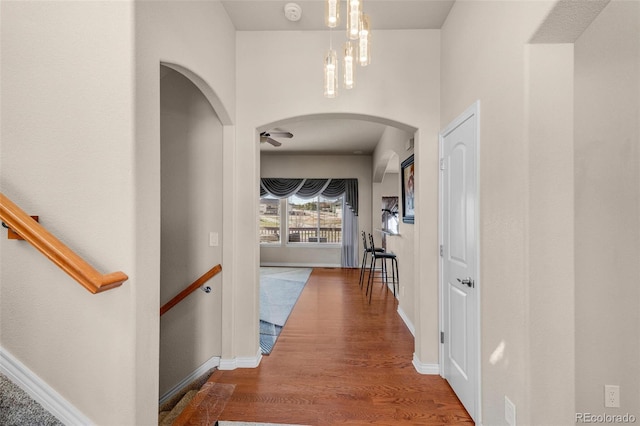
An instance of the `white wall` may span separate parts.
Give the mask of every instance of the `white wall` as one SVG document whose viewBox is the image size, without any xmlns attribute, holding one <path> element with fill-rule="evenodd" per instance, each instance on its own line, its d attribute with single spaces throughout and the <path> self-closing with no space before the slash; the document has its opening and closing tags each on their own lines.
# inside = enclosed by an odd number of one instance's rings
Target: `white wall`
<svg viewBox="0 0 640 426">
<path fill-rule="evenodd" d="M 378 229 L 382 229 L 382 197 L 397 197 L 399 205 L 401 203 L 400 174 L 396 172 L 386 172 L 381 183 L 379 185 L 379 194 L 373 199 L 372 214 L 372 225 L 374 230 Z M 381 247 L 383 236 L 381 232 L 375 232 L 374 235 L 376 247 Z M 390 161 L 390 162 L 399 164 L 398 156 L 394 156 Z M 397 220 L 401 221 L 401 212 L 398 212 Z"/>
<path fill-rule="evenodd" d="M 135 263 L 133 155 L 134 131 L 134 91 L 133 3 L 123 2 L 2 2 L 1 33 L 2 46 L 1 77 L 2 102 L 0 179 L 3 192 L 29 213 L 39 215 L 41 224 L 103 273 L 123 270 L 130 278 L 120 288 L 93 296 L 25 242 L 10 241 L 3 235 L 0 241 L 2 247 L 0 344 L 94 422 L 101 424 L 134 424 L 136 409 L 136 373 L 150 374 L 146 391 L 152 401 L 156 392 L 153 356 L 147 365 L 138 365 L 134 348 L 140 327 L 136 315 L 136 299 L 154 296 L 144 292 L 144 280 L 136 271 Z"/>
<path fill-rule="evenodd" d="M 528 285 L 527 290 L 529 331 L 528 375 L 530 424 L 572 424 L 575 420 L 575 391 L 573 379 L 575 375 L 575 311 L 574 230 L 572 225 L 574 216 L 573 113 L 573 44 L 536 44 L 526 46 L 527 76 L 525 95 L 528 116 L 525 136 L 528 147 L 528 249 Z"/>
<path fill-rule="evenodd" d="M 161 80 L 161 230 L 161 304 L 165 303 L 214 266 L 222 263 L 221 246 L 209 247 L 209 232 L 222 233 L 222 125 L 204 95 L 183 75 L 165 68 L 168 72 Z M 221 275 L 206 283 L 214 290 L 208 294 L 197 291 L 178 304 L 161 318 L 160 351 L 160 394 L 162 395 L 212 357 L 221 355 Z"/>
<path fill-rule="evenodd" d="M 387 172 L 384 176 L 382 181 L 381 190 L 381 197 L 391 197 L 396 196 L 400 199 L 401 198 L 400 189 L 400 174 L 396 172 Z M 381 200 L 376 200 L 380 202 L 378 206 L 374 205 L 374 208 L 380 206 L 381 208 Z M 395 161 L 399 161 L 396 156 Z"/>
<path fill-rule="evenodd" d="M 337 99 L 325 99 L 322 94 L 322 58 L 328 45 L 328 32 L 237 32 L 237 103 L 243 107 L 238 110 L 236 140 L 244 167 L 237 169 L 234 178 L 238 188 L 237 205 L 256 207 L 238 211 L 238 222 L 245 225 L 238 229 L 237 240 L 254 249 L 245 251 L 243 269 L 237 271 L 237 289 L 245 295 L 242 311 L 254 313 L 238 319 L 238 351 L 246 356 L 254 356 L 258 348 L 257 312 L 259 251 L 257 202 L 260 165 L 257 132 L 291 118 L 322 114 L 334 114 L 382 121 L 389 124 L 403 125 L 406 130 L 416 129 L 416 154 L 418 167 L 419 191 L 417 201 L 416 213 L 425 226 L 420 235 L 426 241 L 437 241 L 437 133 L 439 126 L 438 106 L 439 92 L 439 32 L 428 30 L 410 31 L 376 31 L 371 66 L 358 74 L 358 86 L 350 92 L 341 93 Z M 422 262 L 415 282 L 424 283 L 419 300 L 437 301 L 437 243 L 425 247 L 416 245 L 413 255 Z M 418 331 L 416 353 L 427 362 L 437 363 L 437 312 L 425 309 L 424 320 L 417 324 Z"/>
<path fill-rule="evenodd" d="M 284 178 L 358 178 L 359 209 L 358 224 L 360 230 L 370 232 L 371 226 L 371 157 L 364 155 L 347 155 L 343 156 L 331 155 L 314 156 L 296 155 L 261 155 L 261 177 Z M 260 245 L 260 262 L 264 265 L 315 266 L 341 266 L 341 247 L 331 248 L 324 248 L 293 246 L 289 246 L 283 241 L 281 245 Z M 358 232 L 357 246 L 360 250 L 360 257 L 362 245 L 360 238 L 360 232 Z"/>
<path fill-rule="evenodd" d="M 161 233 L 160 213 L 161 205 L 160 187 L 161 179 L 160 161 L 161 156 L 160 83 L 160 62 L 178 70 L 192 81 L 209 101 L 223 126 L 222 133 L 223 214 L 224 229 L 220 237 L 222 248 L 222 318 L 223 326 L 221 346 L 223 356 L 234 357 L 231 338 L 224 330 L 233 335 L 234 297 L 239 297 L 233 292 L 234 260 L 233 246 L 235 221 L 233 213 L 231 169 L 235 168 L 233 121 L 235 114 L 235 31 L 222 5 L 216 2 L 135 2 L 136 24 L 135 41 L 136 65 L 134 77 L 136 106 L 135 113 L 135 145 L 131 148 L 135 159 L 134 168 L 135 192 L 134 196 L 135 218 L 130 231 L 135 234 L 136 266 L 143 281 L 141 296 L 134 301 L 141 327 L 135 341 L 135 351 L 138 363 L 148 365 L 149 371 L 139 370 L 136 389 L 138 415 L 133 424 L 149 424 L 157 421 L 158 394 L 150 390 L 158 390 L 159 326 L 158 310 L 160 305 Z"/>
<path fill-rule="evenodd" d="M 476 98 L 481 100 L 481 248 L 483 408 L 483 424 L 504 424 L 504 395 L 516 403 L 519 424 L 573 424 L 576 412 L 638 414 L 639 290 L 628 283 L 638 282 L 640 245 L 638 215 L 638 150 L 640 103 L 639 3 L 613 0 L 574 45 L 526 45 L 531 34 L 544 19 L 550 4 L 541 2 L 457 2 L 443 28 L 442 109 L 443 124 Z M 622 409 L 603 409 L 603 384 L 621 385 Z M 588 3 L 575 3 L 572 16 L 562 28 L 578 24 L 581 6 L 589 9 Z M 569 40 L 560 31 L 553 33 L 560 42 Z M 493 351 L 501 341 L 505 344 L 504 352 Z"/>
<path fill-rule="evenodd" d="M 640 374 L 638 361 L 640 357 L 639 289 L 640 270 L 638 260 L 640 253 L 639 195 L 640 89 L 640 6 L 638 2 L 612 1 L 575 43 L 575 191 L 576 213 L 575 219 L 576 321 L 576 411 L 621 414 L 630 413 L 640 417 Z M 621 409 L 607 409 L 603 407 L 603 388 L 605 384 L 620 385 Z"/>
<path fill-rule="evenodd" d="M 528 62 L 526 43 L 550 10 L 552 2 L 459 1 L 454 5 L 442 30 L 441 126 L 445 126 L 476 100 L 480 100 L 480 260 L 481 322 L 482 424 L 505 425 L 504 404 L 505 395 L 516 404 L 519 424 L 532 424 L 531 408 L 538 392 L 548 392 L 549 388 L 535 389 L 531 388 L 532 358 L 537 359 L 544 348 L 530 347 L 530 328 L 529 261 L 539 255 L 529 243 L 529 182 L 534 181 L 543 187 L 544 181 L 538 181 L 538 175 L 545 167 L 530 167 L 527 124 L 529 100 L 526 96 Z M 558 383 L 572 382 L 573 377 L 570 370 L 555 378 Z M 534 225 L 544 229 L 545 221 L 539 220 Z M 542 327 L 536 332 L 556 332 Z M 544 194 L 536 193 L 540 200 L 545 201 Z"/>
<path fill-rule="evenodd" d="M 41 223 L 102 272 L 122 270 L 131 278 L 120 288 L 100 295 L 91 295 L 24 243 L 2 240 L 2 287 L 0 344 L 97 424 L 144 425 L 157 424 L 160 282 L 160 99 L 159 68 L 161 60 L 188 67 L 213 101 L 220 119 L 228 128 L 235 111 L 235 32 L 221 4 L 212 2 L 5 2 L 1 2 L 2 60 L 1 65 L 2 139 L 1 190 L 30 213 L 40 215 Z M 225 151 L 225 172 L 233 166 L 233 151 Z M 225 144 L 233 143 L 233 132 L 224 129 Z M 226 204 L 223 215 L 233 217 Z M 233 276 L 231 267 L 224 278 Z"/>
<path fill-rule="evenodd" d="M 430 296 L 422 300 L 418 299 L 419 290 L 416 286 L 419 270 L 414 269 L 421 263 L 415 261 L 414 253 L 415 249 L 416 225 L 402 222 L 402 202 L 400 172 L 390 175 L 385 173 L 389 161 L 398 161 L 397 167 L 412 154 L 413 150 L 406 151 L 406 142 L 414 135 L 396 128 L 388 127 L 383 134 L 373 156 L 373 164 L 374 195 L 378 200 L 389 191 L 399 197 L 399 235 L 387 238 L 387 250 L 396 254 L 398 261 L 399 277 L 399 309 L 410 327 L 415 328 L 417 321 L 416 312 L 428 312 L 435 315 L 436 326 L 435 331 L 431 325 L 424 337 L 424 341 L 433 343 L 428 345 L 430 354 L 420 356 L 424 364 L 438 364 L 437 353 L 432 355 L 431 350 L 437 349 L 437 293 L 429 292 Z M 388 176 L 392 176 L 393 188 L 388 188 Z M 374 206 L 374 215 L 380 215 L 378 206 Z M 434 207 L 433 200 L 421 205 Z M 429 181 L 430 186 L 435 184 L 437 193 L 437 181 Z M 427 228 L 433 226 L 437 228 L 437 224 L 428 224 Z M 376 241 L 380 241 L 380 235 L 376 234 Z M 437 238 L 431 245 L 437 246 Z M 437 138 L 435 138 L 436 148 L 437 153 Z M 380 227 L 374 223 L 374 228 Z M 430 316 L 430 322 L 435 319 Z M 437 198 L 435 206 L 437 209 Z"/>
</svg>

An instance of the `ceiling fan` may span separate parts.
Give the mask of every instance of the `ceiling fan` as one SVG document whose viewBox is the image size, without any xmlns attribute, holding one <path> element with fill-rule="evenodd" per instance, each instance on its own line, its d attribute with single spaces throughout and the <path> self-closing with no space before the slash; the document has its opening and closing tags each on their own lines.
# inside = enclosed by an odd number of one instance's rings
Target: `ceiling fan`
<svg viewBox="0 0 640 426">
<path fill-rule="evenodd" d="M 278 147 L 282 145 L 282 143 L 272 138 L 272 137 L 285 138 L 292 138 L 293 134 L 290 132 L 282 131 L 274 130 L 276 131 L 262 132 L 260 134 L 260 142 L 262 143 L 266 142 L 274 146 L 274 147 Z"/>
</svg>

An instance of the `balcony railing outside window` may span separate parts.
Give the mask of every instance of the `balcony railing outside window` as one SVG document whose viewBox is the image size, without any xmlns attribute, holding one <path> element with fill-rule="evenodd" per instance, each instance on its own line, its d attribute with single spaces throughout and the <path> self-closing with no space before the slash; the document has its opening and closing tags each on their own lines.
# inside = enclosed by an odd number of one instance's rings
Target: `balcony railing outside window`
<svg viewBox="0 0 640 426">
<path fill-rule="evenodd" d="M 328 243 L 339 244 L 342 240 L 342 217 L 343 201 L 342 197 L 335 199 L 329 199 L 321 196 L 310 199 L 303 199 L 293 196 L 288 199 L 287 211 L 288 215 L 288 242 L 295 243 Z"/>
<path fill-rule="evenodd" d="M 300 243 L 323 244 L 342 244 L 342 228 L 343 198 L 329 199 L 321 196 L 310 199 L 304 199 L 293 196 L 283 200 L 270 197 L 263 197 L 260 201 L 260 244 Z M 286 218 L 282 217 L 286 212 Z"/>
</svg>

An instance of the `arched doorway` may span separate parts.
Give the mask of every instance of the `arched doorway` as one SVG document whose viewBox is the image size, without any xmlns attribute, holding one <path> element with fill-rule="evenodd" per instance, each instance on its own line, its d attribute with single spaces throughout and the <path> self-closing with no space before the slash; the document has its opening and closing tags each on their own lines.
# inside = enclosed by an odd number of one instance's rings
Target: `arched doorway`
<svg viewBox="0 0 640 426">
<path fill-rule="evenodd" d="M 193 79 L 191 73 L 183 74 L 184 68 L 160 65 L 160 76 L 161 214 L 160 291 L 161 304 L 165 303 L 214 265 L 222 263 L 222 251 L 220 246 L 209 243 L 209 233 L 222 234 L 222 152 L 223 124 L 209 97 Z M 208 294 L 198 291 L 189 296 L 165 314 L 160 320 L 160 345 L 159 390 L 161 396 L 169 395 L 202 366 L 214 363 L 221 353 L 222 296 L 219 290 Z M 211 286 L 218 290 L 220 285 L 212 285 L 221 277 L 215 277 Z"/>
<path fill-rule="evenodd" d="M 401 155 L 410 155 L 413 151 L 407 147 L 417 128 L 398 122 L 380 117 L 358 114 L 331 114 L 300 116 L 268 123 L 257 128 L 257 133 L 273 131 L 290 131 L 295 136 L 278 140 L 280 147 L 261 142 L 259 166 L 259 173 L 261 178 L 357 178 L 359 195 L 358 235 L 363 231 L 374 234 L 379 244 L 382 235 L 382 184 L 386 173 L 386 185 L 392 187 L 388 195 L 400 196 L 399 170 Z M 263 266 L 341 267 L 339 251 L 332 255 L 329 249 L 317 248 L 296 249 L 292 244 L 289 248 L 285 239 L 260 243 L 260 261 Z M 406 313 L 403 318 L 413 332 L 414 296 L 413 262 L 414 250 L 413 226 L 406 228 L 404 236 L 395 241 L 395 249 L 403 252 L 400 275 L 406 277 L 404 292 L 405 296 L 401 302 L 402 311 Z M 352 139 L 368 133 L 371 140 L 362 140 L 360 145 L 354 144 Z M 359 260 L 362 254 L 361 239 L 358 240 Z M 333 131 L 333 126 L 342 129 L 342 133 Z M 279 203 L 281 210 L 286 208 L 286 204 Z M 272 208 L 264 204 L 263 209 Z"/>
</svg>

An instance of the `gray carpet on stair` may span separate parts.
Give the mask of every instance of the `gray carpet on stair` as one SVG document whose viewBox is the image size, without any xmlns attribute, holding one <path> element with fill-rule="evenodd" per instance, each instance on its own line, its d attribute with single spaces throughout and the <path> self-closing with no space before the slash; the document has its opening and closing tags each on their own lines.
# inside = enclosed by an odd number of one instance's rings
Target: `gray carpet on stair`
<svg viewBox="0 0 640 426">
<path fill-rule="evenodd" d="M 5 376 L 0 373 L 0 425 L 7 426 L 22 426 L 26 425 L 35 426 L 54 426 L 63 425 L 59 420 L 41 406 L 19 387 L 12 382 Z"/>
</svg>

